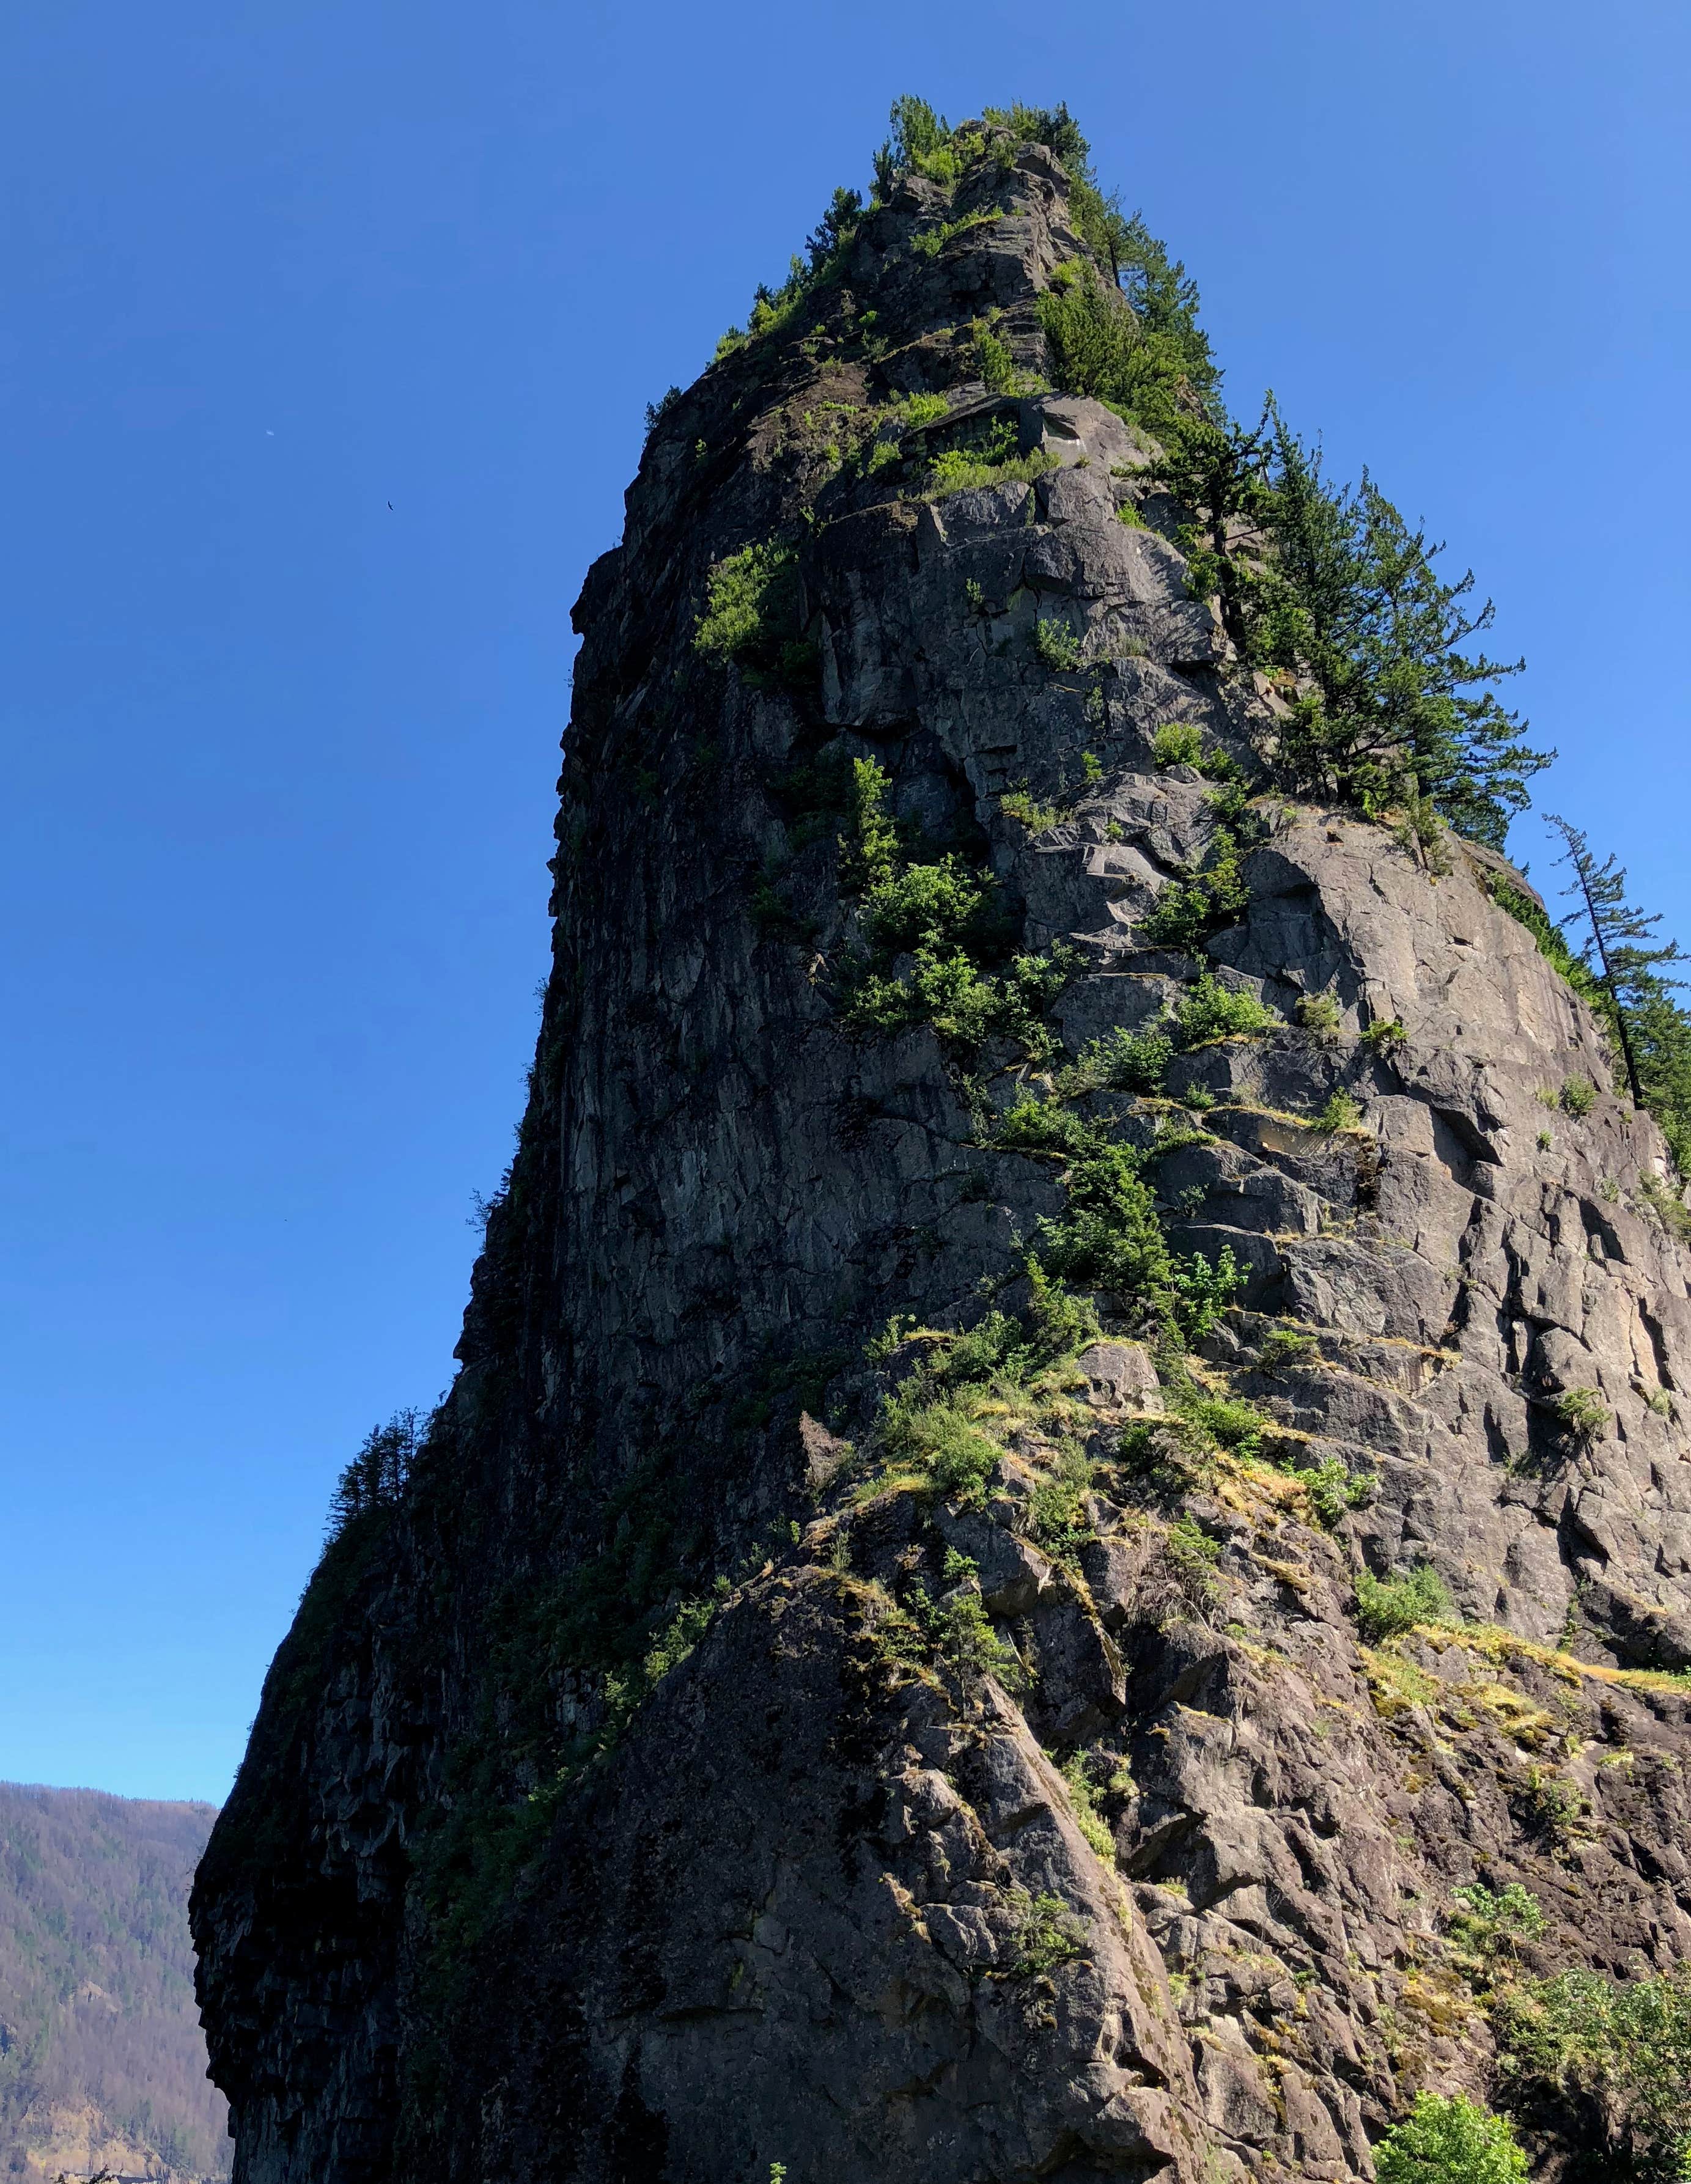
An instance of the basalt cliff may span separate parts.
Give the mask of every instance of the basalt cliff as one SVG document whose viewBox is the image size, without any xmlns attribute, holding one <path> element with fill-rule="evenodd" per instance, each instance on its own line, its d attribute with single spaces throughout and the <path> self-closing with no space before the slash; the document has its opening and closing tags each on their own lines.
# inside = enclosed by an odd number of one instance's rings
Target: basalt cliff
<svg viewBox="0 0 1691 2184">
<path fill-rule="evenodd" d="M 237 2184 L 556 2184 L 986 2183 L 1371 2178 L 1374 2146 L 1423 2090 L 1511 2108 L 1538 2175 L 1616 2175 L 1632 2126 L 1612 2086 L 1522 2074 L 1499 1998 L 1570 1971 L 1670 1983 L 1691 1949 L 1689 1307 L 1672 1169 L 1655 1125 L 1624 1095 L 1601 1025 L 1533 936 L 1533 890 L 1493 850 L 1277 787 L 1271 759 L 1298 687 L 1242 657 L 1152 433 L 1063 385 L 1041 303 L 1097 276 L 1063 160 L 1002 126 L 893 171 L 693 387 L 658 408 L 617 544 L 588 572 L 559 808 L 554 961 L 516 1159 L 488 1217 L 449 1397 L 424 1429 L 377 1435 L 268 1682 L 243 1768 L 200 1869 L 193 1909 L 214 2076 L 231 2103 Z"/>
</svg>

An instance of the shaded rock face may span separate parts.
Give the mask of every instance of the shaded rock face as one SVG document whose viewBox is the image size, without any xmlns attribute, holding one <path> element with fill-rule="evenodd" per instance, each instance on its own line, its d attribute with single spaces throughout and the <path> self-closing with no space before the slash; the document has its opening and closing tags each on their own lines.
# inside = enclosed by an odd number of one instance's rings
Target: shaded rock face
<svg viewBox="0 0 1691 2184">
<path fill-rule="evenodd" d="M 1038 370 L 1037 293 L 1078 244 L 1058 162 L 1039 147 L 971 169 L 952 198 L 917 178 L 862 225 L 840 278 L 665 411 L 628 496 L 625 540 L 589 574 L 559 826 L 555 962 L 518 1154 L 477 1264 L 456 1382 L 401 1500 L 356 1522 L 326 1557 L 271 1674 L 242 1775 L 202 1867 L 193 1910 L 214 2073 L 233 2106 L 238 2184 L 364 2184 L 388 2177 L 574 2179 L 916 2178 L 1370 2176 L 1369 2143 L 1420 2086 L 1486 2088 L 1492 2039 L 1445 1942 L 1453 1885 L 1524 1880 L 1549 1918 L 1535 1963 L 1668 1966 L 1688 1953 L 1687 1696 L 1669 1674 L 1691 1663 L 1691 1488 L 1679 1396 L 1691 1368 L 1686 1260 L 1649 1206 L 1666 1165 L 1655 1128 L 1619 1097 L 1595 1023 L 1486 887 L 1500 861 L 1455 845 L 1442 875 L 1353 816 L 1259 804 L 1246 913 L 1196 961 L 1147 943 L 1144 916 L 1214 842 L 1210 784 L 1151 758 L 1157 728 L 1180 721 L 1243 760 L 1273 727 L 1275 698 L 1236 662 L 1210 606 L 1192 599 L 1140 437 L 1094 402 L 987 392 L 974 360 L 980 319 Z M 991 872 L 1022 950 L 1074 951 L 1050 1018 L 1065 1050 L 1152 1021 L 1203 968 L 1281 1013 L 1283 1028 L 1180 1056 L 1166 1085 L 1197 1127 L 1149 1169 L 1170 1239 L 1248 1272 L 1201 1370 L 1272 1421 L 1281 1464 L 1156 1462 L 1170 1392 L 1121 1301 L 1071 1371 L 1067 1439 L 1024 1419 L 974 1500 L 863 1483 L 877 1400 L 900 1369 L 862 1346 L 896 1312 L 943 1329 L 1015 1298 L 1027 1244 L 1063 1204 L 1060 1163 L 990 1143 L 1034 1072 L 1008 1040 L 963 1063 L 931 1033 L 848 1034 L 840 1001 L 854 931 L 825 783 L 872 755 L 901 820 Z M 774 537 L 795 544 L 801 669 L 713 665 L 693 643 L 712 565 Z M 1353 1582 L 1429 1563 L 1468 1621 L 1370 1652 L 1358 1641 Z M 1050 459 L 1043 473 L 924 499 L 918 454 L 946 429 Z M 984 1651 L 961 1667 L 901 1638 L 895 1601 L 950 1597 L 956 1557 L 974 1564 Z M 720 1575 L 715 1621 L 635 1707 L 618 1701 L 643 1644 Z M 1079 1445 L 1094 1468 L 1057 1536 L 1040 1515 L 1041 1481 Z M 1320 1514 L 1294 1474 L 1331 1460 L 1370 1485 L 1359 1507 Z M 1156 1109 L 1101 1089 L 1073 1107 L 1147 1144 Z M 1549 2165 L 1590 2149 L 1551 2116 L 1540 2149 Z M 939 390 L 948 418 L 913 426 L 898 397 Z M 1362 1124 L 1311 1127 L 1342 1088 Z M 996 209 L 928 253 L 912 237 Z M 1585 1115 L 1556 1104 L 1573 1079 L 1596 1090 Z M 878 437 L 907 461 L 854 461 Z"/>
</svg>

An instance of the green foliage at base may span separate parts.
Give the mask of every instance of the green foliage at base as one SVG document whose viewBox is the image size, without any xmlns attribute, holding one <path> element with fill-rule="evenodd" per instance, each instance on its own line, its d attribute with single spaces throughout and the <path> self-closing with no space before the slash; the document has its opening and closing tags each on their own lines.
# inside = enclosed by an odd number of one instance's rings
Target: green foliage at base
<svg viewBox="0 0 1691 2184">
<path fill-rule="evenodd" d="M 1423 1624 L 1448 1625 L 1457 1620 L 1448 1589 L 1431 1566 L 1423 1564 L 1404 1576 L 1381 1581 L 1365 1569 L 1356 1579 L 1356 1619 L 1365 1638 L 1377 1644 Z"/>
<path fill-rule="evenodd" d="M 1500 2061 L 1505 2084 L 1525 2092 L 1597 2095 L 1619 2116 L 1627 2165 L 1622 2172 L 1645 2184 L 1680 2184 L 1691 2172 L 1691 1968 L 1682 1965 L 1664 1975 L 1621 1981 L 1582 1970 L 1506 1989 L 1493 2008 L 1502 2052 Z"/>
<path fill-rule="evenodd" d="M 1459 2094 L 1447 2097 L 1424 2092 L 1418 2095 L 1410 2114 L 1387 2132 L 1375 2148 L 1376 2173 L 1380 2184 L 1525 2184 L 1528 2167 L 1510 2123 Z"/>
</svg>

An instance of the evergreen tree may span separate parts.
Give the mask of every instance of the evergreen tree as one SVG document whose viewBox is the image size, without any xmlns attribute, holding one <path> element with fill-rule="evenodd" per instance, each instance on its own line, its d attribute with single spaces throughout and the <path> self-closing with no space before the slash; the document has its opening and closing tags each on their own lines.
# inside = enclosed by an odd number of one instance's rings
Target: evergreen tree
<svg viewBox="0 0 1691 2184">
<path fill-rule="evenodd" d="M 379 1507 L 394 1506 L 402 1499 L 421 1439 L 418 1412 L 414 1407 L 396 1412 L 386 1425 L 372 1429 L 355 1456 L 342 1472 L 331 1501 L 330 1538 L 338 1538 L 354 1520 Z"/>
<path fill-rule="evenodd" d="M 1610 1001 L 1613 1024 L 1636 1105 L 1648 1106 L 1636 1034 L 1648 1015 L 1654 1061 L 1671 1078 L 1678 1051 L 1688 1043 L 1684 1016 L 1668 998 L 1669 988 L 1682 987 L 1684 982 L 1661 977 L 1659 967 L 1683 960 L 1677 942 L 1650 945 L 1661 914 L 1648 914 L 1626 902 L 1627 875 L 1610 854 L 1599 866 L 1583 832 L 1556 815 L 1548 815 L 1546 822 L 1561 835 L 1566 851 L 1558 864 L 1571 869 L 1573 878 L 1565 893 L 1576 898 L 1577 907 L 1560 924 L 1586 929 L 1579 958 L 1599 980 Z"/>
<path fill-rule="evenodd" d="M 1292 670 L 1307 685 L 1281 736 L 1281 767 L 1292 787 L 1355 800 L 1367 811 L 1426 796 L 1460 833 L 1501 848 L 1511 816 L 1529 803 L 1525 781 L 1552 760 L 1520 740 L 1522 725 L 1487 686 L 1521 669 L 1461 649 L 1494 619 L 1492 602 L 1471 611 L 1473 572 L 1447 583 L 1432 566 L 1442 549 L 1409 526 L 1365 471 L 1358 488 L 1334 490 L 1320 476 L 1320 461 L 1280 421 L 1275 422 L 1274 484 L 1265 510 L 1274 554 L 1258 592 L 1253 651 L 1264 663 Z"/>
<path fill-rule="evenodd" d="M 1197 597 L 1219 596 L 1224 627 L 1242 654 L 1251 646 L 1256 571 L 1237 550 L 1235 524 L 1242 516 L 1261 537 L 1260 528 L 1271 502 L 1267 475 L 1271 448 L 1269 409 L 1253 431 L 1242 428 L 1216 405 L 1213 410 L 1176 418 L 1152 474 L 1197 520 L 1186 526 L 1180 541 L 1186 553 L 1188 587 Z"/>
</svg>

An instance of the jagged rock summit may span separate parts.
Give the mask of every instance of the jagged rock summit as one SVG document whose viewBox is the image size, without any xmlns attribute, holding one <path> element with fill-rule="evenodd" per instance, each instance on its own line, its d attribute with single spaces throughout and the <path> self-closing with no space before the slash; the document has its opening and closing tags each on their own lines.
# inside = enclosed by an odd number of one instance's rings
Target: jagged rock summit
<svg viewBox="0 0 1691 2184">
<path fill-rule="evenodd" d="M 374 1436 L 266 1690 L 245 1763 L 200 1872 L 193 1911 L 214 2075 L 232 2104 L 237 2184 L 505 2179 L 578 2184 L 945 2184 L 1371 2177 L 1371 2146 L 1423 2089 L 1513 2103 L 1543 2174 L 1571 2175 L 1630 2127 L 1613 2092 L 1510 2080 L 1498 1958 L 1452 1890 L 1526 1891 L 1508 1975 L 1672 1976 L 1688 1954 L 1691 1482 L 1682 1410 L 1691 1337 L 1671 1172 L 1655 1126 L 1618 1094 L 1601 1027 L 1533 939 L 1531 889 L 1493 849 L 1275 789 L 1272 759 L 1298 687 L 1242 657 L 1149 429 L 1064 385 L 1045 299 L 1080 295 L 1147 340 L 1108 275 L 1075 165 L 1001 119 L 885 170 L 873 206 L 836 205 L 812 260 L 654 421 L 619 544 L 589 572 L 559 815 L 554 965 L 516 1161 L 488 1222 L 451 1395 L 425 1430 Z"/>
</svg>

